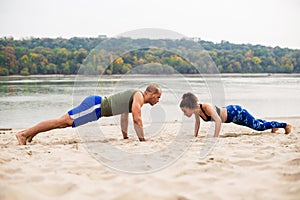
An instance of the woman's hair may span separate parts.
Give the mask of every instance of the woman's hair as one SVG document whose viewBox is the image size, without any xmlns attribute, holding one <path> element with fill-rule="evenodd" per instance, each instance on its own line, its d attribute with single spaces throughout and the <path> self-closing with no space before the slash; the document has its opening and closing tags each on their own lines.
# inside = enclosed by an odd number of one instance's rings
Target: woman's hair
<svg viewBox="0 0 300 200">
<path fill-rule="evenodd" d="M 186 107 L 192 109 L 193 109 L 197 108 L 197 104 L 198 100 L 196 96 L 193 93 L 189 92 L 184 94 L 183 93 L 181 104 L 180 102 L 180 106 L 181 108 Z"/>
</svg>

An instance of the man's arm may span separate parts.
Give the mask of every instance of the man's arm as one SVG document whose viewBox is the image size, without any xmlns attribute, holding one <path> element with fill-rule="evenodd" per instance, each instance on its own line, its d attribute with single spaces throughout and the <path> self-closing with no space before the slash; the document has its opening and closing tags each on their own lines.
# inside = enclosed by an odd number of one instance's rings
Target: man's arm
<svg viewBox="0 0 300 200">
<path fill-rule="evenodd" d="M 142 94 L 140 92 L 136 92 L 133 98 L 132 109 L 132 114 L 133 118 L 134 128 L 138 137 L 140 141 L 145 141 L 143 128 L 143 124 L 141 114 L 141 107 L 142 107 L 144 103 L 144 99 Z"/>
<path fill-rule="evenodd" d="M 122 134 L 124 139 L 128 139 L 128 113 L 124 113 L 122 114 L 121 115 L 121 124 Z"/>
</svg>

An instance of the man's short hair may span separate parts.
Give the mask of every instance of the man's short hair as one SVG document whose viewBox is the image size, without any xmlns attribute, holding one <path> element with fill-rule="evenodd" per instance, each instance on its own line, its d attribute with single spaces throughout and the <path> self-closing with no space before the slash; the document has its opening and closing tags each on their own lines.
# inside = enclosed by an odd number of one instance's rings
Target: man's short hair
<svg viewBox="0 0 300 200">
<path fill-rule="evenodd" d="M 155 84 L 152 84 L 148 85 L 148 87 L 146 89 L 147 92 L 156 94 L 157 93 L 161 91 L 161 87 L 160 89 L 159 85 Z"/>
</svg>

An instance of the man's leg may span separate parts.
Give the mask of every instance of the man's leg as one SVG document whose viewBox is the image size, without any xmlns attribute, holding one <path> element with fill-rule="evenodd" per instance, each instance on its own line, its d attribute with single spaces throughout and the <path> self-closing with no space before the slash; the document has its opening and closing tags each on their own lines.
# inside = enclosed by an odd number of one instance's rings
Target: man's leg
<svg viewBox="0 0 300 200">
<path fill-rule="evenodd" d="M 17 138 L 20 145 L 26 145 L 26 141 L 31 142 L 33 137 L 39 133 L 47 131 L 58 128 L 64 128 L 72 126 L 72 124 L 74 120 L 67 114 L 64 115 L 60 117 L 60 118 L 48 120 L 41 122 L 30 128 L 22 131 L 16 134 L 16 138 Z"/>
</svg>

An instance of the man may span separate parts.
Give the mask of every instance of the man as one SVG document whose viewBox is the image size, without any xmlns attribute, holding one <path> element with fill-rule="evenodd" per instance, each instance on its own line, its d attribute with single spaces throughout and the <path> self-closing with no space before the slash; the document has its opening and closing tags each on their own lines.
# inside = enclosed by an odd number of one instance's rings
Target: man
<svg viewBox="0 0 300 200">
<path fill-rule="evenodd" d="M 16 134 L 16 137 L 20 145 L 26 145 L 26 141 L 31 142 L 34 136 L 39 133 L 47 131 L 58 128 L 75 127 L 85 124 L 89 122 L 98 120 L 101 117 L 107 117 L 121 114 L 121 127 L 124 140 L 128 138 L 127 130 L 128 128 L 128 114 L 132 113 L 135 131 L 140 141 L 146 141 L 144 137 L 143 124 L 141 116 L 141 109 L 144 104 L 148 103 L 152 106 L 159 102 L 162 93 L 161 89 L 158 85 L 154 84 L 150 84 L 144 92 L 137 90 L 128 90 L 112 95 L 108 97 L 94 96 L 90 96 L 83 100 L 83 102 L 78 106 L 72 109 L 65 114 L 59 118 L 45 121 L 41 122 L 34 126 L 28 129 L 22 131 Z"/>
</svg>

